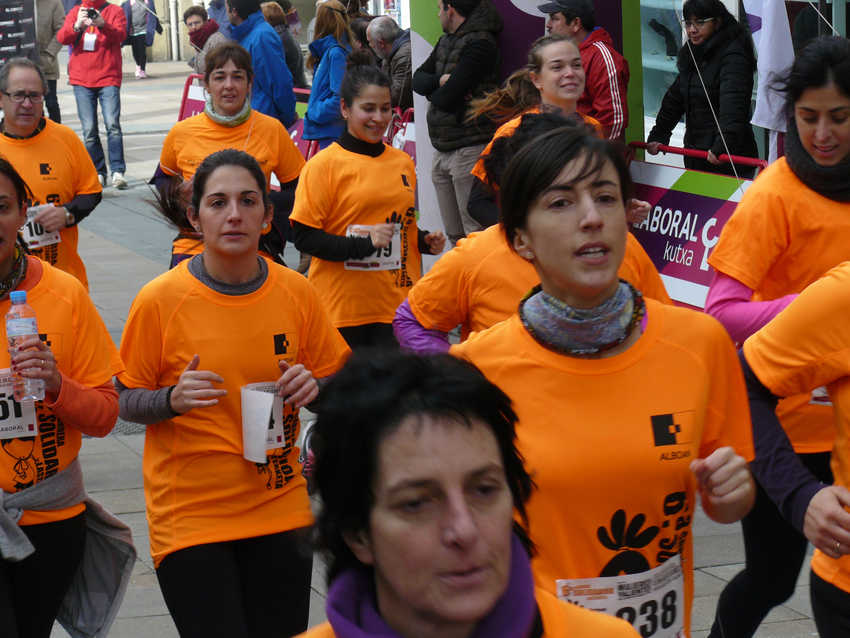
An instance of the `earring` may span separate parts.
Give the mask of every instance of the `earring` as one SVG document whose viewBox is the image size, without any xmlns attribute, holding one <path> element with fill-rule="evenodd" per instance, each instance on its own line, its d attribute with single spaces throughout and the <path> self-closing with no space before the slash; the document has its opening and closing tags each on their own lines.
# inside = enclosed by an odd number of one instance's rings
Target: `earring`
<svg viewBox="0 0 850 638">
<path fill-rule="evenodd" d="M 268 228 L 268 226 L 269 226 L 267 222 L 263 222 L 262 227 L 264 229 Z"/>
<path fill-rule="evenodd" d="M 530 261 L 534 259 L 534 253 L 530 251 L 527 251 L 524 255 L 525 258 Z"/>
<path fill-rule="evenodd" d="M 201 232 L 200 231 L 200 226 L 198 225 L 194 225 L 194 227 L 195 231 Z"/>
</svg>

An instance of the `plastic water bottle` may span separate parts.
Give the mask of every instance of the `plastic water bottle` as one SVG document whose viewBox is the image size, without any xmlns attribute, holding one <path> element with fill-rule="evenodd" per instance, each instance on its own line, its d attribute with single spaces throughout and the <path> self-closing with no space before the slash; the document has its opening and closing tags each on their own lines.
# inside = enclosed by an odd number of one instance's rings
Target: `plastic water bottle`
<svg viewBox="0 0 850 638">
<path fill-rule="evenodd" d="M 27 303 L 27 291 L 14 291 L 9 295 L 13 306 L 5 316 L 7 337 L 11 355 L 16 354 L 21 343 L 33 337 L 38 337 L 37 321 L 35 311 Z M 28 379 L 13 373 L 13 381 L 14 397 L 17 402 L 30 401 L 42 401 L 45 396 L 45 387 L 43 379 Z"/>
</svg>

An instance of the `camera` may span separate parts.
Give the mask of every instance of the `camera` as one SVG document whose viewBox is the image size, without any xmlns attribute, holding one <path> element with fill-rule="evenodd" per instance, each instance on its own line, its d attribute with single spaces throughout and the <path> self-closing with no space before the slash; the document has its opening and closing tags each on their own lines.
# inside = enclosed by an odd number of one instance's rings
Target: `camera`
<svg viewBox="0 0 850 638">
<path fill-rule="evenodd" d="M 87 16 L 88 19 L 93 20 L 97 19 L 99 16 L 99 14 L 97 10 L 92 8 L 86 8 L 86 12 Z"/>
</svg>

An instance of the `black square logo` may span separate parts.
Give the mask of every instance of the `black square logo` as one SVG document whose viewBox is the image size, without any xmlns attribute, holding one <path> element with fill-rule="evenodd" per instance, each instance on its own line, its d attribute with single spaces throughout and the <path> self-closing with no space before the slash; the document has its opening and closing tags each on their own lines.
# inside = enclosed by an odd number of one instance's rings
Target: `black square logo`
<svg viewBox="0 0 850 638">
<path fill-rule="evenodd" d="M 286 333 L 274 335 L 274 343 L 275 355 L 281 355 L 288 354 L 288 348 L 290 344 Z"/>
</svg>

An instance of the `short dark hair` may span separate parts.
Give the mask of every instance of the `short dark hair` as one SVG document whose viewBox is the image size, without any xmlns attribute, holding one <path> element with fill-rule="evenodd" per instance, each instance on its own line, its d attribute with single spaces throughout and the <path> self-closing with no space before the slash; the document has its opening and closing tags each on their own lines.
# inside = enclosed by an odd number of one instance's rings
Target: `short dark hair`
<svg viewBox="0 0 850 638">
<path fill-rule="evenodd" d="M 0 67 L 0 91 L 8 91 L 8 86 L 9 76 L 13 68 L 19 68 L 33 70 L 38 74 L 41 82 L 44 94 L 48 94 L 49 86 L 44 72 L 38 64 L 27 58 L 19 57 L 10 59 Z"/>
<path fill-rule="evenodd" d="M 501 213 L 500 219 L 508 242 L 512 247 L 517 231 L 526 228 L 529 210 L 542 191 L 552 184 L 567 164 L 583 156 L 583 166 L 573 181 L 579 181 L 602 170 L 607 162 L 611 162 L 619 176 L 621 194 L 624 206 L 629 202 L 632 183 L 628 168 L 622 155 L 614 143 L 600 138 L 583 127 L 566 127 L 553 130 L 534 139 L 517 152 L 505 170 L 500 183 Z"/>
<path fill-rule="evenodd" d="M 469 16 L 481 2 L 481 0 L 443 0 L 443 7 L 451 6 L 460 15 L 465 18 L 469 17 Z"/>
<path fill-rule="evenodd" d="M 206 10 L 203 6 L 198 5 L 193 5 L 184 11 L 183 16 L 184 25 L 191 16 L 198 16 L 205 22 L 209 19 L 208 14 Z"/>
<path fill-rule="evenodd" d="M 785 111 L 788 118 L 793 117 L 795 104 L 807 89 L 822 87 L 833 82 L 845 97 L 850 98 L 850 40 L 843 37 L 831 36 L 823 36 L 812 40 L 799 51 L 792 65 L 782 75 L 771 82 L 771 88 L 785 94 Z"/>
<path fill-rule="evenodd" d="M 227 40 L 209 50 L 205 57 L 206 67 L 204 77 L 204 81 L 209 84 L 211 73 L 217 69 L 222 67 L 231 59 L 237 68 L 246 72 L 249 86 L 253 79 L 252 59 L 250 54 L 244 47 L 232 40 Z"/>
<path fill-rule="evenodd" d="M 594 15 L 581 14 L 566 10 L 559 11 L 564 17 L 569 25 L 575 18 L 579 18 L 583 29 L 588 32 L 593 31 L 596 27 L 596 20 Z"/>
<path fill-rule="evenodd" d="M 264 207 L 267 209 L 271 204 L 266 188 L 266 177 L 256 159 L 246 152 L 230 148 L 213 153 L 207 156 L 199 166 L 194 176 L 192 199 L 192 207 L 198 212 L 203 198 L 207 182 L 214 171 L 219 168 L 231 166 L 245 168 L 256 181 L 259 189 L 262 194 Z"/>
<path fill-rule="evenodd" d="M 226 4 L 229 9 L 234 10 L 241 20 L 245 20 L 253 14 L 261 10 L 261 0 L 226 0 Z"/>
<path fill-rule="evenodd" d="M 391 88 L 392 82 L 388 75 L 374 65 L 373 55 L 369 50 L 354 51 L 347 57 L 346 71 L 343 77 L 340 88 L 340 95 L 346 106 L 350 108 L 366 86 L 375 86 Z"/>
<path fill-rule="evenodd" d="M 362 15 L 350 21 L 350 27 L 355 36 L 360 43 L 368 48 L 367 30 L 369 25 L 375 18 L 375 16 Z"/>
<path fill-rule="evenodd" d="M 23 206 L 27 198 L 33 197 L 31 190 L 15 168 L 4 156 L 0 155 L 0 174 L 5 175 L 12 183 L 15 190 L 16 201 L 19 207 Z"/>
<path fill-rule="evenodd" d="M 343 570 L 362 565 L 345 542 L 342 533 L 368 530 L 370 513 L 374 503 L 373 489 L 381 443 L 409 418 L 426 417 L 451 420 L 469 426 L 475 421 L 483 423 L 493 434 L 499 447 L 514 505 L 523 523 L 514 527 L 529 551 L 531 546 L 524 526 L 528 525 L 525 505 L 534 487 L 515 445 L 517 417 L 506 394 L 488 380 L 471 364 L 447 355 L 423 356 L 392 351 L 362 351 L 354 354 L 327 387 L 312 435 L 316 465 L 315 480 L 323 505 L 316 523 L 318 548 L 324 551 L 328 559 L 327 579 L 330 584 Z"/>
</svg>

